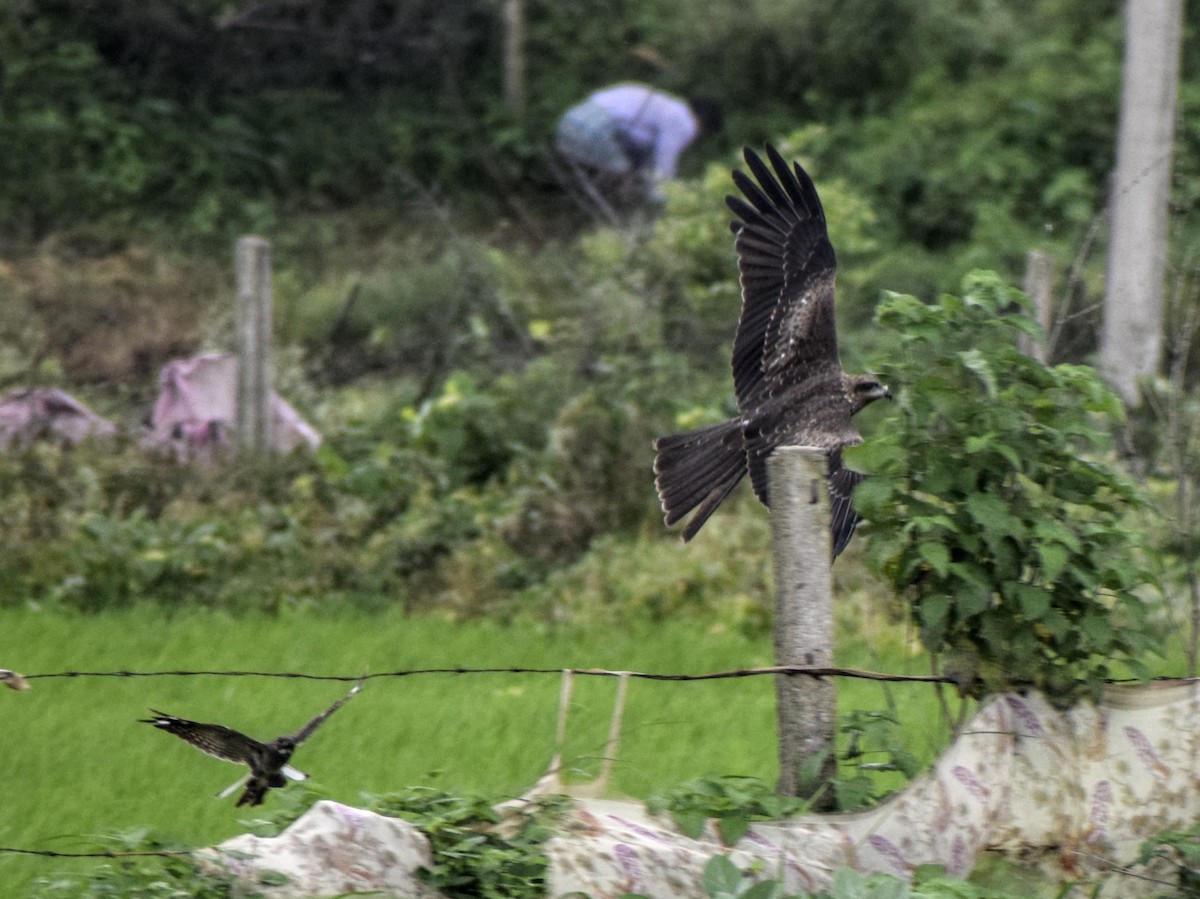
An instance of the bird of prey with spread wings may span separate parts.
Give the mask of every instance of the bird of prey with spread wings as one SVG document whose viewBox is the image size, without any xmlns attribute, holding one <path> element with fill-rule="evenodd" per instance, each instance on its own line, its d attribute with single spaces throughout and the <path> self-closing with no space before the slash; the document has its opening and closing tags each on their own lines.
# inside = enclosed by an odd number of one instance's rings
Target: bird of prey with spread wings
<svg viewBox="0 0 1200 899">
<path fill-rule="evenodd" d="M 775 448 L 788 445 L 815 446 L 827 450 L 833 557 L 845 548 L 859 520 L 851 504 L 852 491 L 863 476 L 842 466 L 842 448 L 862 441 L 851 417 L 874 400 L 892 396 L 874 375 L 844 373 L 839 357 L 834 305 L 835 255 L 827 234 L 825 215 L 812 180 L 798 164 L 790 168 L 774 147 L 766 146 L 769 166 L 748 147 L 743 156 L 757 183 L 741 171 L 733 171 L 733 180 L 746 199 L 730 196 L 725 201 L 738 218 L 731 223 L 739 265 L 742 307 L 733 347 L 732 367 L 739 417 L 689 433 L 656 439 L 656 485 L 668 527 L 696 510 L 681 536 L 689 541 L 748 471 L 757 498 L 769 506 L 767 459 Z"/>
<path fill-rule="evenodd" d="M 310 736 L 324 721 L 361 689 L 361 681 L 347 695 L 313 718 L 294 734 L 280 736 L 268 742 L 260 742 L 230 728 L 215 724 L 200 723 L 176 717 L 151 709 L 156 718 L 140 719 L 140 723 L 149 723 L 181 738 L 206 753 L 220 759 L 249 766 L 250 773 L 219 793 L 219 799 L 229 795 L 245 783 L 245 789 L 235 805 L 261 805 L 267 790 L 286 785 L 286 779 L 305 780 L 308 776 L 287 764 L 295 749 Z"/>
</svg>

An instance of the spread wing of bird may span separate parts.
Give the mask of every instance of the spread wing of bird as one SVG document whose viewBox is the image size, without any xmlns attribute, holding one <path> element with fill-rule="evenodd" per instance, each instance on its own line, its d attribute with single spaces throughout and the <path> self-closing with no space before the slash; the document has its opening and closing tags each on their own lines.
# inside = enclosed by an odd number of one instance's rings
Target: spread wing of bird
<svg viewBox="0 0 1200 899">
<path fill-rule="evenodd" d="M 230 762 L 249 765 L 266 749 L 265 745 L 233 729 L 218 724 L 202 723 L 184 719 L 151 709 L 154 718 L 140 720 L 179 737 L 207 754 Z"/>
<path fill-rule="evenodd" d="M 314 717 L 290 738 L 294 745 L 298 745 L 308 738 L 322 723 L 361 690 L 363 681 L 359 680 L 346 696 L 336 701 L 328 708 Z"/>
<path fill-rule="evenodd" d="M 855 487 L 865 479 L 865 475 L 842 466 L 841 450 L 830 452 L 828 464 L 827 481 L 830 504 L 832 554 L 835 559 L 847 546 L 861 519 L 853 507 L 852 498 Z"/>
<path fill-rule="evenodd" d="M 892 396 L 886 386 L 871 374 L 848 375 L 840 365 L 834 303 L 836 257 L 828 236 L 825 213 L 812 180 L 799 164 L 789 166 L 773 147 L 766 146 L 766 161 L 748 147 L 743 154 L 750 174 L 735 171 L 732 178 L 744 197 L 727 196 L 726 202 L 737 218 L 731 223 L 738 259 L 742 305 L 733 347 L 732 369 L 739 414 L 733 419 L 686 433 L 663 436 L 655 440 L 655 484 L 668 526 L 691 516 L 681 535 L 689 541 L 747 473 L 758 499 L 770 506 L 768 459 L 781 446 L 813 446 L 827 452 L 833 556 L 843 551 L 858 522 L 850 497 L 863 476 L 842 466 L 842 449 L 862 441 L 852 416 L 874 400 Z"/>
<path fill-rule="evenodd" d="M 733 173 L 734 182 L 746 198 L 727 196 L 726 203 L 739 219 L 732 222 L 742 290 L 742 310 L 734 343 L 732 365 L 738 406 L 744 414 L 786 388 L 816 376 L 841 376 L 834 307 L 835 253 L 828 236 L 824 211 L 812 180 L 798 164 L 790 168 L 773 146 L 766 146 L 770 167 L 748 147 L 743 156 L 757 182 L 739 170 Z"/>
</svg>

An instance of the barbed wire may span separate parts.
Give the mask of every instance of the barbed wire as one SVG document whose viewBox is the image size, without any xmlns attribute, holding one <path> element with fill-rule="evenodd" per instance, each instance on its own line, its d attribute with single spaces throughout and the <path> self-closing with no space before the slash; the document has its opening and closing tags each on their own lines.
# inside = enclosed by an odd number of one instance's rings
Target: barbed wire
<svg viewBox="0 0 1200 899">
<path fill-rule="evenodd" d="M 856 668 L 833 666 L 773 665 L 694 673 L 661 673 L 602 668 L 499 666 L 472 667 L 468 666 L 448 666 L 401 669 L 383 672 L 344 674 L 318 674 L 302 672 L 235 669 L 113 670 L 72 670 L 21 675 L 28 681 L 40 679 L 206 677 L 244 677 L 345 682 L 358 682 L 376 679 L 436 675 L 570 675 L 586 677 L 626 677 L 651 681 L 688 682 L 766 676 L 840 677 L 890 683 L 927 683 L 960 686 L 964 682 L 962 676 L 938 674 L 919 675 L 879 672 Z M 1183 676 L 1164 675 L 1153 678 L 1153 682 L 1190 681 L 1196 679 Z M 1139 683 L 1138 677 L 1108 678 L 1107 684 Z M 1014 681 L 1008 685 L 1013 688 L 1032 686 L 1034 682 Z"/>
<path fill-rule="evenodd" d="M 194 855 L 200 849 L 160 850 L 129 850 L 125 851 L 103 850 L 84 852 L 67 852 L 51 850 L 38 850 L 25 848 L 7 847 L 0 846 L 0 854 L 10 854 L 57 858 L 97 858 L 120 859 L 135 857 L 182 857 Z"/>
<path fill-rule="evenodd" d="M 887 682 L 958 683 L 954 677 L 943 675 L 913 675 L 877 672 L 846 667 L 778 665 L 695 673 L 659 673 L 600 668 L 565 668 L 512 666 L 484 667 L 451 666 L 402 669 L 384 672 L 347 674 L 319 674 L 285 671 L 239 670 L 158 670 L 67 671 L 25 674 L 25 680 L 60 678 L 148 678 L 171 677 L 247 677 L 352 682 L 376 679 L 432 675 L 508 674 L 517 675 L 565 675 L 600 677 L 627 677 L 646 680 L 684 682 L 776 675 L 822 677 L 844 677 Z"/>
</svg>

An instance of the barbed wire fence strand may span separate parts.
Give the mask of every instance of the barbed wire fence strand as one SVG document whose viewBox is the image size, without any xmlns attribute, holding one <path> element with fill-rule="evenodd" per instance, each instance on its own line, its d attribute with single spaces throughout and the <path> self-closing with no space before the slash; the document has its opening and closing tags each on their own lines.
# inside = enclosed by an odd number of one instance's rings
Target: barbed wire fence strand
<svg viewBox="0 0 1200 899">
<path fill-rule="evenodd" d="M 348 682 L 430 675 L 520 674 L 592 677 L 627 677 L 646 680 L 684 682 L 780 675 L 820 677 L 844 677 L 878 681 L 956 684 L 954 677 L 939 675 L 912 675 L 887 673 L 841 667 L 801 666 L 765 666 L 696 673 L 658 673 L 599 668 L 496 666 L 490 667 L 442 666 L 350 674 L 318 674 L 302 672 L 232 669 L 120 670 L 78 670 L 25 674 L 25 680 L 88 678 L 230 677 L 248 677 Z"/>
<path fill-rule="evenodd" d="M 482 667 L 454 666 L 427 667 L 349 674 L 318 674 L 306 672 L 241 669 L 91 670 L 73 670 L 27 674 L 22 676 L 28 681 L 48 679 L 197 677 L 243 677 L 347 682 L 434 675 L 569 675 L 585 677 L 626 677 L 651 681 L 680 682 L 707 681 L 762 676 L 840 677 L 890 683 L 923 683 L 961 686 L 961 678 L 950 675 L 918 675 L 880 672 L 846 667 L 784 665 L 751 667 L 699 673 L 664 673 L 602 668 L 495 666 Z M 1153 682 L 1190 681 L 1189 677 L 1165 675 L 1152 678 Z M 1108 684 L 1141 683 L 1141 679 L 1134 677 L 1106 679 Z M 1015 680 L 1010 686 L 1018 688 L 1029 685 Z"/>
</svg>

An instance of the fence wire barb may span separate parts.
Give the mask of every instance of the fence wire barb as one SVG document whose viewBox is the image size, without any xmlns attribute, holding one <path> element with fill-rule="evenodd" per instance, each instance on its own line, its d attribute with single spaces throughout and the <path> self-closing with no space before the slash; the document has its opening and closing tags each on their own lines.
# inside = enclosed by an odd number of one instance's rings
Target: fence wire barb
<svg viewBox="0 0 1200 899">
<path fill-rule="evenodd" d="M 454 666 L 405 669 L 364 674 L 315 674 L 298 672 L 242 670 L 71 671 L 25 674 L 26 680 L 60 678 L 141 678 L 164 677 L 250 677 L 352 682 L 383 678 L 397 678 L 427 675 L 511 674 L 562 675 L 601 677 L 626 677 L 646 680 L 684 682 L 775 675 L 821 677 L 845 677 L 877 681 L 957 684 L 956 678 L 944 675 L 912 675 L 883 673 L 851 668 L 819 666 L 767 666 L 688 674 L 641 672 L 599 668 L 523 667 L 475 667 Z"/>
<path fill-rule="evenodd" d="M 644 672 L 599 668 L 523 667 L 518 666 L 484 667 L 455 666 L 402 669 L 387 672 L 342 674 L 318 674 L 284 671 L 234 670 L 68 671 L 25 674 L 23 680 L 63 678 L 146 678 L 173 677 L 248 677 L 346 682 L 356 682 L 376 679 L 431 675 L 507 674 L 566 675 L 597 677 L 626 677 L 651 681 L 688 682 L 760 676 L 777 676 L 842 677 L 880 682 L 945 684 L 961 687 L 962 678 L 949 675 L 914 675 L 878 672 L 845 667 L 785 665 L 755 667 L 689 674 Z M 1152 683 L 1189 682 L 1191 678 L 1170 675 L 1152 678 Z M 1137 677 L 1106 679 L 1107 684 L 1142 683 Z M 1013 690 L 1035 685 L 1031 683 L 1014 681 L 1009 685 Z"/>
<path fill-rule="evenodd" d="M 192 849 L 170 850 L 130 850 L 126 851 L 102 850 L 83 852 L 67 852 L 51 850 L 38 850 L 25 848 L 7 847 L 0 846 L 0 854 L 14 854 L 56 858 L 99 858 L 120 859 L 134 857 L 172 857 L 193 856 L 198 850 Z"/>
</svg>

